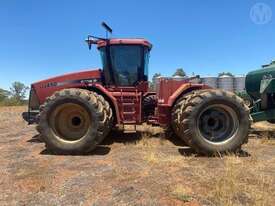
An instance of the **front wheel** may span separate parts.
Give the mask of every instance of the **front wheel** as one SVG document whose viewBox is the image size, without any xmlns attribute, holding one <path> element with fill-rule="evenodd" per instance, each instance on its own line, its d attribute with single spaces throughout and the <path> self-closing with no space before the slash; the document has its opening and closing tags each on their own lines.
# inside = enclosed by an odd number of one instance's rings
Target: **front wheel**
<svg viewBox="0 0 275 206">
<path fill-rule="evenodd" d="M 48 98 L 44 105 L 42 105 L 40 116 L 39 127 L 46 145 L 47 149 L 58 153 L 67 154 L 85 153 L 92 150 L 102 141 L 109 131 L 112 118 L 111 116 L 110 107 L 106 107 L 107 103 L 104 103 L 105 100 L 95 93 L 81 89 L 65 89 L 55 93 L 55 94 Z"/>
<path fill-rule="evenodd" d="M 179 99 L 176 103 L 173 116 L 178 118 L 173 119 L 175 127 L 177 128 L 177 134 L 191 147 L 195 149 L 198 153 L 211 154 L 229 152 L 234 152 L 240 149 L 242 145 L 246 142 L 250 125 L 249 116 L 249 110 L 242 100 L 233 93 L 219 90 L 202 90 L 200 91 L 195 91 Z"/>
</svg>

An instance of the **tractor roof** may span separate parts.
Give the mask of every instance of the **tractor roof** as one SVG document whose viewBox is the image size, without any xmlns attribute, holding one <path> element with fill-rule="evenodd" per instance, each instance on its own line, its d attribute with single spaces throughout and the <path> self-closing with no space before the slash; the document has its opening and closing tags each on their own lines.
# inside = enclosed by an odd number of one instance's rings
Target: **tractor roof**
<svg viewBox="0 0 275 206">
<path fill-rule="evenodd" d="M 109 44 L 114 45 L 119 44 L 123 44 L 127 45 L 131 44 L 136 45 L 143 45 L 149 47 L 150 50 L 152 48 L 152 44 L 148 41 L 146 39 L 140 38 L 114 38 L 109 40 Z M 99 40 L 97 43 L 98 48 L 105 46 L 106 46 L 107 43 L 106 40 Z"/>
</svg>

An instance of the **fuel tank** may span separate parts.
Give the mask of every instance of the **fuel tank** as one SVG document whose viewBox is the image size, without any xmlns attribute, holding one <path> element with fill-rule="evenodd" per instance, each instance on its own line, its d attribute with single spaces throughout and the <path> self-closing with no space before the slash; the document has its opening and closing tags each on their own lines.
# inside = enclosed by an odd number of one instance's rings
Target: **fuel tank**
<svg viewBox="0 0 275 206">
<path fill-rule="evenodd" d="M 275 60 L 270 63 L 271 64 L 265 65 L 263 65 L 262 68 L 254 71 L 249 72 L 246 77 L 245 83 L 245 87 L 248 94 L 255 100 L 257 100 L 261 98 L 260 92 L 261 80 L 269 78 L 275 78 Z"/>
</svg>

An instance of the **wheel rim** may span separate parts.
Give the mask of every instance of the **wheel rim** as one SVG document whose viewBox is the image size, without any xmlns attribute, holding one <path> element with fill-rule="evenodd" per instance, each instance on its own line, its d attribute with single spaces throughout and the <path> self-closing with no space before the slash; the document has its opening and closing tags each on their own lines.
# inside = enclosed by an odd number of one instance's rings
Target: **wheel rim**
<svg viewBox="0 0 275 206">
<path fill-rule="evenodd" d="M 218 144 L 223 143 L 230 140 L 232 138 L 233 138 L 237 131 L 239 126 L 239 123 L 236 112 L 230 107 L 226 105 L 220 104 L 216 104 L 214 105 L 210 105 L 208 106 L 200 113 L 197 124 L 199 131 L 200 135 L 207 141 L 211 143 Z"/>
<path fill-rule="evenodd" d="M 64 103 L 64 104 L 57 106 L 51 114 L 49 120 L 50 125 L 55 134 L 61 139 L 67 141 L 73 141 L 80 140 L 88 131 L 91 124 L 91 118 L 88 111 L 82 106 L 78 104 L 74 103 Z"/>
</svg>

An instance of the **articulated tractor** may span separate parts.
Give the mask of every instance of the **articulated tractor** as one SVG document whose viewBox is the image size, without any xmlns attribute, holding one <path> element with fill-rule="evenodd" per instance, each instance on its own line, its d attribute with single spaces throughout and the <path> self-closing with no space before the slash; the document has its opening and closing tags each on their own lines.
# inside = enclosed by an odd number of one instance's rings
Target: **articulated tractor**
<svg viewBox="0 0 275 206">
<path fill-rule="evenodd" d="M 69 154 L 87 153 L 95 149 L 97 145 L 101 143 L 114 127 L 120 125 L 139 125 L 145 122 L 170 129 L 175 137 L 180 139 L 200 154 L 210 155 L 218 153 L 233 152 L 239 151 L 242 145 L 248 141 L 248 135 L 252 117 L 259 121 L 268 119 L 275 122 L 275 102 L 274 93 L 275 85 L 273 80 L 274 66 L 271 74 L 250 73 L 247 78 L 247 91 L 253 98 L 257 109 L 253 111 L 254 115 L 249 113 L 254 109 L 248 107 L 240 97 L 231 92 L 211 88 L 204 84 L 193 83 L 188 79 L 180 80 L 161 78 L 157 84 L 156 92 L 150 92 L 148 88 L 148 72 L 149 56 L 152 46 L 150 42 L 144 39 L 112 38 L 104 38 L 89 36 L 86 41 L 90 47 L 96 45 L 102 59 L 102 69 L 95 69 L 63 75 L 33 83 L 30 91 L 28 112 L 23 113 L 23 118 L 30 124 L 37 124 L 37 129 L 41 134 L 48 150 L 58 153 Z M 108 32 L 113 32 L 104 22 L 103 25 Z M 266 111 L 272 108 L 272 115 Z"/>
</svg>

